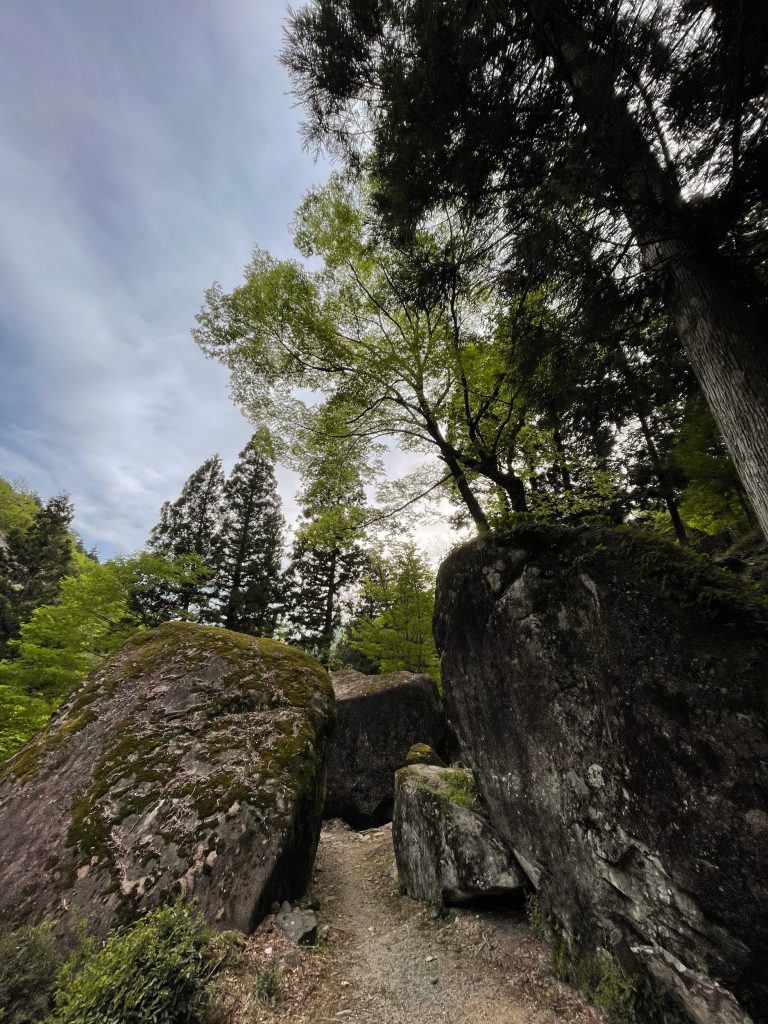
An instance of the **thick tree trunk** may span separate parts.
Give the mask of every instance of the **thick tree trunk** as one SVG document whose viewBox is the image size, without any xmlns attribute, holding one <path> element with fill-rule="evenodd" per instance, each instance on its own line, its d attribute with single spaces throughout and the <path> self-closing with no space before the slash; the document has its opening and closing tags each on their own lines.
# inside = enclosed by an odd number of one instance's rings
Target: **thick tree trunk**
<svg viewBox="0 0 768 1024">
<path fill-rule="evenodd" d="M 666 285 L 667 310 L 729 450 L 764 533 L 768 536 L 768 356 L 766 339 L 745 302 L 730 282 L 737 278 L 725 257 L 705 249 L 675 182 L 659 162 L 623 97 L 616 91 L 616 69 L 609 54 L 598 51 L 579 27 L 579 18 L 563 0 L 528 0 L 528 9 L 571 94 L 594 151 L 602 166 L 604 178 L 618 199 L 638 243 L 646 269 L 661 275 Z"/>
</svg>

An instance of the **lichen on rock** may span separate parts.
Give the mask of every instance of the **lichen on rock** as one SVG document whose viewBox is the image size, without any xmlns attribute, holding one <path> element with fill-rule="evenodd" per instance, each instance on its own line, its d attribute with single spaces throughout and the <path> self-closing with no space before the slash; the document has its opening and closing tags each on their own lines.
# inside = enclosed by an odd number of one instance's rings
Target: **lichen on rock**
<svg viewBox="0 0 768 1024">
<path fill-rule="evenodd" d="M 334 699 L 327 673 L 313 658 L 279 643 L 211 627 L 172 622 L 136 636 L 90 677 L 44 730 L 3 767 L 0 776 L 0 921 L 31 921 L 52 914 L 65 933 L 78 914 L 86 914 L 99 932 L 158 905 L 180 892 L 193 895 L 203 913 L 219 927 L 250 930 L 273 901 L 299 897 L 308 879 L 318 838 L 324 793 L 327 748 L 333 720 Z"/>
<path fill-rule="evenodd" d="M 604 947 L 640 976 L 650 973 L 669 989 L 669 962 L 678 963 L 686 981 L 675 989 L 677 1001 L 692 1021 L 719 1021 L 727 993 L 758 1019 L 764 1019 L 768 996 L 764 968 L 768 951 L 768 815 L 768 731 L 765 666 L 768 655 L 768 604 L 753 589 L 701 559 L 632 530 L 525 527 L 463 545 L 444 562 L 438 578 L 435 626 L 449 717 L 459 730 L 462 755 L 471 764 L 491 819 L 539 890 L 543 917 L 563 942 L 584 954 Z M 704 995 L 712 990 L 718 997 L 707 1010 Z"/>
</svg>

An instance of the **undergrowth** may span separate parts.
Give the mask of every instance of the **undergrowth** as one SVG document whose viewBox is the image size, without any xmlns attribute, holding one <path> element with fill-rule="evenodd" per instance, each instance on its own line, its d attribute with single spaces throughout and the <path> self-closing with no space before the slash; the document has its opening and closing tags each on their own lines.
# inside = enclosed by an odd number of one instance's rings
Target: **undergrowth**
<svg viewBox="0 0 768 1024">
<path fill-rule="evenodd" d="M 0 1021 L 4 1024 L 161 1024 L 208 1024 L 215 1006 L 210 981 L 229 957 L 231 943 L 210 928 L 199 913 L 187 903 L 182 901 L 144 915 L 129 927 L 112 931 L 104 943 L 82 934 L 75 949 L 65 961 L 57 950 L 53 922 L 48 921 L 34 927 L 23 927 L 0 934 Z"/>
</svg>

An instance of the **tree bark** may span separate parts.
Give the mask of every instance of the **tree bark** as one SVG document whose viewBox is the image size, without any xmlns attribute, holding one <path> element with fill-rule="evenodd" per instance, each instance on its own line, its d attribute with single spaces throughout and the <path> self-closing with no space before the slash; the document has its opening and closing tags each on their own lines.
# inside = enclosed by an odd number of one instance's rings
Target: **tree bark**
<svg viewBox="0 0 768 1024">
<path fill-rule="evenodd" d="M 734 268 L 724 255 L 706 247 L 671 175 L 660 164 L 626 102 L 616 90 L 616 68 L 610 56 L 596 51 L 579 25 L 579 19 L 562 0 L 529 0 L 527 7 L 541 36 L 574 100 L 574 106 L 589 135 L 590 143 L 602 166 L 607 183 L 617 197 L 636 240 L 646 269 L 661 275 L 666 287 L 666 305 L 677 333 L 728 448 L 764 534 L 768 535 L 768 345 L 748 304 L 731 283 L 738 279 Z"/>
</svg>

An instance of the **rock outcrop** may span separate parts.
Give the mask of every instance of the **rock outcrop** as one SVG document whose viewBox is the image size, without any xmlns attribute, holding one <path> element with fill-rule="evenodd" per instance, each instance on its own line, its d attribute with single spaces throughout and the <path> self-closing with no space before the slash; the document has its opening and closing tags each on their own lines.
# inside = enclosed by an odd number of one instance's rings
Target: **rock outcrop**
<svg viewBox="0 0 768 1024">
<path fill-rule="evenodd" d="M 491 820 L 539 890 L 543 917 L 572 950 L 609 949 L 628 971 L 649 971 L 676 995 L 688 1018 L 703 1024 L 767 1017 L 768 997 L 768 740 L 766 726 L 766 665 L 768 661 L 768 608 L 736 579 L 664 543 L 647 539 L 630 530 L 521 529 L 466 545 L 449 556 L 439 573 L 435 625 L 449 716 L 458 728 L 463 757 L 471 764 Z"/>
<path fill-rule="evenodd" d="M 412 897 L 419 900 L 440 899 L 448 903 L 461 903 L 480 896 L 522 896 L 528 884 L 514 858 L 505 847 L 487 820 L 475 807 L 474 780 L 471 771 L 453 770 L 426 764 L 419 764 L 401 768 L 396 775 L 393 827 L 393 843 L 401 887 Z"/>
<path fill-rule="evenodd" d="M 337 722 L 329 764 L 325 817 L 341 818 L 356 827 L 365 827 L 381 824 L 391 819 L 394 800 L 394 772 L 405 763 L 409 748 L 416 742 L 421 742 L 440 750 L 447 735 L 447 728 L 436 684 L 431 677 L 403 671 L 379 675 L 366 675 L 353 671 L 342 671 L 332 675 L 337 711 Z"/>
<path fill-rule="evenodd" d="M 308 881 L 319 836 L 323 801 L 327 750 L 333 719 L 333 693 L 325 670 L 310 657 L 282 644 L 214 628 L 172 623 L 138 635 L 92 675 L 56 715 L 51 724 L 2 767 L 0 775 L 0 917 L 2 923 L 30 922 L 50 914 L 65 934 L 78 915 L 86 915 L 98 932 L 154 907 L 178 893 L 188 893 L 217 928 L 250 931 L 274 901 L 299 897 Z"/>
</svg>

